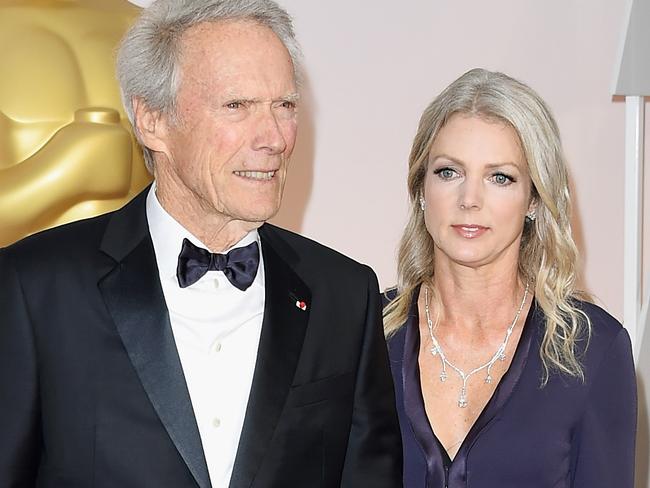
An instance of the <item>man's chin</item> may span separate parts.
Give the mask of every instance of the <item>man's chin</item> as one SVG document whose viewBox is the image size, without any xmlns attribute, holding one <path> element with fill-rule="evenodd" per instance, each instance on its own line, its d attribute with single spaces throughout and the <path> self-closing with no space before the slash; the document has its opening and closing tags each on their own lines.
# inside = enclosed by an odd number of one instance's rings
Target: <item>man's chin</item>
<svg viewBox="0 0 650 488">
<path fill-rule="evenodd" d="M 280 207 L 279 205 L 266 209 L 255 209 L 255 211 L 247 212 L 242 215 L 242 220 L 243 220 L 249 223 L 253 226 L 258 227 L 260 226 L 270 219 L 277 215 Z"/>
</svg>

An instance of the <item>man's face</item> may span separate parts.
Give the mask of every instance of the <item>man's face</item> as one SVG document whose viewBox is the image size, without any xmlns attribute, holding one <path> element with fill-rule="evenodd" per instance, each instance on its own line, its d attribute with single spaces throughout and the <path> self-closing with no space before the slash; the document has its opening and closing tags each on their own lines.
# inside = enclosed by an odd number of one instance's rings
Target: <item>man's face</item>
<svg viewBox="0 0 650 488">
<path fill-rule="evenodd" d="M 220 222 L 240 221 L 254 228 L 273 216 L 279 209 L 289 158 L 294 147 L 297 127 L 297 92 L 292 61 L 284 45 L 270 29 L 250 22 L 235 21 L 201 24 L 188 29 L 182 39 L 179 65 L 181 74 L 176 103 L 176 121 L 166 117 L 163 141 L 165 148 L 156 161 L 155 175 L 158 182 L 158 195 L 177 209 L 182 208 L 186 217 L 200 219 L 195 210 Z"/>
</svg>

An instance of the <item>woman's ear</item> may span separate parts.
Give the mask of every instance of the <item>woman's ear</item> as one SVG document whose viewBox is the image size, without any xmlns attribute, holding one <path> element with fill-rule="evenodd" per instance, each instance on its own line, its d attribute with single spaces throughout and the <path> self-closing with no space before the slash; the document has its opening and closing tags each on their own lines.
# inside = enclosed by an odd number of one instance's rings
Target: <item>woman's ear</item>
<svg viewBox="0 0 650 488">
<path fill-rule="evenodd" d="M 531 198 L 525 218 L 529 221 L 533 221 L 536 219 L 537 215 L 538 202 L 537 198 Z"/>
</svg>

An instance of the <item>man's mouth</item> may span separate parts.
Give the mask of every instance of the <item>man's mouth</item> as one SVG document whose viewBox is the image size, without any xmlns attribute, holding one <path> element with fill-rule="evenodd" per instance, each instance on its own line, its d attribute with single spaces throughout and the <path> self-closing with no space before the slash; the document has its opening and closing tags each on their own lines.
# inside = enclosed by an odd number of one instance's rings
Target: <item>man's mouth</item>
<svg viewBox="0 0 650 488">
<path fill-rule="evenodd" d="M 276 169 L 271 171 L 234 171 L 233 173 L 238 176 L 249 179 L 256 180 L 271 180 L 277 171 Z"/>
</svg>

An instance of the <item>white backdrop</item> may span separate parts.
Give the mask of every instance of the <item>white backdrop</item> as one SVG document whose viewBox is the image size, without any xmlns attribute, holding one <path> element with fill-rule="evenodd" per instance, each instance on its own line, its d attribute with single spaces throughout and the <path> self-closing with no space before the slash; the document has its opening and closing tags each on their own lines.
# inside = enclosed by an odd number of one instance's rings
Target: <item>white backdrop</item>
<svg viewBox="0 0 650 488">
<path fill-rule="evenodd" d="M 300 0 L 284 0 L 284 4 L 294 16 L 297 30 L 304 49 L 312 106 L 306 140 L 302 140 L 288 188 L 289 197 L 311 177 L 310 192 L 300 231 L 374 266 L 384 287 L 395 281 L 394 255 L 406 214 L 406 161 L 420 112 L 446 84 L 474 65 L 503 71 L 527 82 L 543 96 L 552 107 L 562 131 L 575 187 L 576 205 L 575 234 L 584 260 L 585 286 L 617 317 L 622 319 L 623 145 L 624 103 L 612 102 L 611 91 L 619 39 L 624 25 L 624 2 L 601 0 L 583 2 L 516 0 L 489 2 L 407 0 L 394 7 L 394 2 L 378 1 L 347 2 L 336 0 L 322 4 Z M 278 220 L 283 221 L 287 207 Z"/>
<path fill-rule="evenodd" d="M 395 250 L 406 218 L 406 160 L 421 111 L 440 90 L 466 70 L 478 66 L 506 72 L 533 86 L 551 106 L 561 129 L 570 166 L 575 200 L 574 233 L 583 261 L 583 287 L 594 294 L 597 301 L 621 321 L 623 302 L 624 102 L 612 97 L 618 53 L 627 21 L 625 0 L 491 0 L 402 0 L 360 0 L 350 1 L 278 0 L 294 17 L 296 30 L 304 51 L 307 76 L 298 142 L 282 209 L 275 222 L 310 236 L 374 267 L 384 288 L 395 282 Z M 637 488 L 650 488 L 648 469 L 650 442 L 648 415 L 650 389 L 643 386 L 650 377 L 650 336 L 646 340 L 638 370 L 640 406 L 637 463 Z M 646 123 L 646 141 L 650 141 L 650 123 Z M 646 188 L 650 188 L 650 170 L 646 170 Z"/>
<path fill-rule="evenodd" d="M 279 0 L 292 15 L 305 57 L 306 79 L 298 144 L 293 160 L 282 210 L 273 221 L 321 241 L 375 268 L 383 288 L 395 282 L 395 251 L 406 217 L 406 161 L 419 116 L 426 104 L 453 79 L 474 66 L 503 71 L 533 86 L 552 107 L 561 129 L 573 179 L 575 202 L 574 232 L 584 264 L 583 286 L 617 318 L 622 319 L 624 103 L 611 97 L 617 53 L 625 25 L 625 2 L 606 0 L 577 1 L 501 0 L 490 2 L 463 0 L 405 0 L 399 3 L 383 0 L 331 1 Z"/>
</svg>

